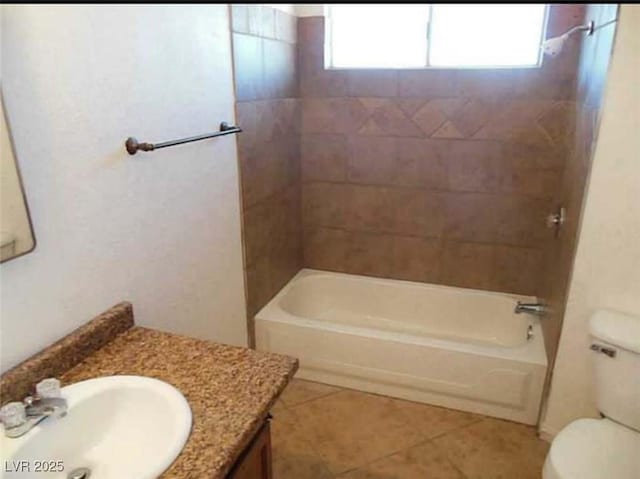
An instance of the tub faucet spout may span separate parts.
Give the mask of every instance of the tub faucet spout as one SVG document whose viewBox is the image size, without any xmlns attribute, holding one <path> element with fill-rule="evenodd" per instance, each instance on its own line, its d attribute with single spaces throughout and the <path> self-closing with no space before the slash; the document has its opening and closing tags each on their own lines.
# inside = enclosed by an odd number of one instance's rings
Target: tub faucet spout
<svg viewBox="0 0 640 479">
<path fill-rule="evenodd" d="M 549 311 L 546 305 L 542 303 L 525 303 L 518 301 L 514 311 L 516 314 L 525 313 L 541 316 L 545 315 Z"/>
</svg>

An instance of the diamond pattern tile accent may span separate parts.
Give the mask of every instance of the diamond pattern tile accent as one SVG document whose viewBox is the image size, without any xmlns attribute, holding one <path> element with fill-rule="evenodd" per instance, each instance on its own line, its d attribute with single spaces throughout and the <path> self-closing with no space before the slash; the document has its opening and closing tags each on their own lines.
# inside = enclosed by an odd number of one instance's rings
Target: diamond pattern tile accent
<svg viewBox="0 0 640 479">
<path fill-rule="evenodd" d="M 455 118 L 465 104 L 465 100 L 461 98 L 446 98 L 442 99 L 436 99 L 429 102 L 437 107 L 446 117 L 450 119 Z"/>
<path fill-rule="evenodd" d="M 377 106 L 359 133 L 366 135 L 378 135 L 399 136 L 414 137 L 423 135 L 420 130 L 394 102 L 387 100 L 376 104 Z M 375 104 L 372 101 L 368 101 L 369 105 Z"/>
<path fill-rule="evenodd" d="M 552 144 L 554 140 L 538 123 L 538 118 L 544 117 L 554 106 L 554 101 L 509 101 L 496 105 L 496 110 L 487 123 L 473 135 L 473 139 L 489 139 L 515 141 L 527 144 Z"/>
<path fill-rule="evenodd" d="M 464 136 L 452 121 L 446 121 L 436 132 L 432 134 L 432 138 L 462 139 L 464 138 Z"/>
<path fill-rule="evenodd" d="M 478 98 L 469 99 L 457 98 L 394 98 L 361 97 L 357 98 L 308 99 L 303 106 L 304 130 L 311 133 L 355 134 L 367 136 L 423 137 L 445 139 L 492 140 L 516 142 L 531 145 L 568 147 L 573 140 L 571 134 L 575 121 L 575 102 L 546 100 L 498 100 Z"/>
<path fill-rule="evenodd" d="M 411 117 L 428 101 L 423 98 L 400 98 L 396 99 L 396 103 L 401 110 L 407 115 Z"/>
<path fill-rule="evenodd" d="M 428 136 L 432 135 L 447 119 L 446 114 L 441 109 L 436 102 L 429 102 L 419 110 L 418 110 L 413 117 L 413 121 L 417 124 L 425 135 Z"/>
<path fill-rule="evenodd" d="M 494 110 L 489 103 L 479 99 L 473 99 L 466 103 L 455 116 L 454 122 L 458 130 L 466 137 L 471 137 L 484 125 L 489 121 Z"/>
<path fill-rule="evenodd" d="M 571 102 L 558 102 L 548 109 L 539 117 L 538 122 L 539 126 L 545 131 L 554 142 L 559 143 L 568 138 L 573 138 L 571 132 L 575 130 L 575 105 Z"/>
<path fill-rule="evenodd" d="M 381 98 L 371 98 L 365 97 L 358 100 L 365 109 L 370 116 L 376 111 L 381 108 L 382 108 L 389 103 L 389 100 Z"/>
</svg>

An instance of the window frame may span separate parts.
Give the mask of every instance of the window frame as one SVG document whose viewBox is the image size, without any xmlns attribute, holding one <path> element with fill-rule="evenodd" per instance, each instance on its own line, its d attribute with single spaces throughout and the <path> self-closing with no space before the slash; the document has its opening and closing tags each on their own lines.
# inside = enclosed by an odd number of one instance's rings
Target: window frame
<svg viewBox="0 0 640 479">
<path fill-rule="evenodd" d="M 333 49 L 332 46 L 332 33 L 333 23 L 331 18 L 332 14 L 331 11 L 333 6 L 339 6 L 342 4 L 324 4 L 325 29 L 324 52 L 324 69 L 327 70 L 432 70 L 480 70 L 533 69 L 542 68 L 544 56 L 542 48 L 539 49 L 537 63 L 530 65 L 477 65 L 435 66 L 430 64 L 431 48 L 432 43 L 431 40 L 432 25 L 434 18 L 434 4 L 428 4 L 429 13 L 429 17 L 425 34 L 427 45 L 426 51 L 425 66 L 419 67 L 412 66 L 408 67 L 398 66 L 393 67 L 377 66 L 334 66 L 332 60 Z M 544 3 L 543 26 L 540 32 L 539 43 L 541 47 L 546 36 L 548 25 L 550 4 Z"/>
</svg>

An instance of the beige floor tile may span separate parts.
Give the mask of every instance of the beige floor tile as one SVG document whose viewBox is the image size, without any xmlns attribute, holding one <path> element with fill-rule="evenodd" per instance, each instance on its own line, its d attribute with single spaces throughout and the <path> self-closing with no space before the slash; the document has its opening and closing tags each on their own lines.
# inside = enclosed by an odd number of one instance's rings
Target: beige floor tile
<svg viewBox="0 0 640 479">
<path fill-rule="evenodd" d="M 452 463 L 470 479 L 540 479 L 543 463 L 549 446 L 546 442 L 537 438 L 535 428 L 519 424 L 488 418 L 481 421 L 432 440 Z"/>
<path fill-rule="evenodd" d="M 413 402 L 397 400 L 399 409 L 409 423 L 413 425 L 416 429 L 427 438 L 434 438 L 443 434 L 474 423 L 482 420 L 484 416 L 477 415 L 471 413 Z"/>
<path fill-rule="evenodd" d="M 323 461 L 305 434 L 296 415 L 282 405 L 276 410 L 272 409 L 273 418 L 271 422 L 271 432 L 273 475 L 273 479 L 328 479 L 332 477 Z"/>
<path fill-rule="evenodd" d="M 436 449 L 432 443 L 428 442 L 381 459 L 358 469 L 339 476 L 340 479 L 459 479 L 465 479 L 463 475 L 452 465 L 443 453 Z"/>
<path fill-rule="evenodd" d="M 342 389 L 337 387 L 309 381 L 297 379 L 293 379 L 281 395 L 280 399 L 284 402 L 286 406 L 293 406 L 340 391 Z"/>
<path fill-rule="evenodd" d="M 398 400 L 349 390 L 344 390 L 337 393 L 304 403 L 292 408 L 298 418 L 305 433 L 310 439 L 332 473 L 337 474 L 362 466 L 372 461 L 417 444 L 424 441 L 424 437 L 406 419 L 406 413 L 402 413 Z"/>
<path fill-rule="evenodd" d="M 287 408 L 284 404 L 281 399 L 278 399 L 275 403 L 273 407 L 271 408 L 270 412 L 274 417 L 278 417 L 281 413 L 286 415 Z M 289 415 L 285 417 L 292 417 L 292 415 Z"/>
</svg>

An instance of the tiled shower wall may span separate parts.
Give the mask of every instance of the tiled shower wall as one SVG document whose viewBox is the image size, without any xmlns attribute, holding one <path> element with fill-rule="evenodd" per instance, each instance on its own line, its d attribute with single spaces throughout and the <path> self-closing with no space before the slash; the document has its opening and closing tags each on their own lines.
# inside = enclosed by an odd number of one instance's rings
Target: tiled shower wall
<svg viewBox="0 0 640 479">
<path fill-rule="evenodd" d="M 551 233 L 544 226 L 545 215 L 552 210 L 567 159 L 572 149 L 575 112 L 575 85 L 579 42 L 574 39 L 557 59 L 546 58 L 542 68 L 490 70 L 324 70 L 324 19 L 318 16 L 298 19 L 298 45 L 302 115 L 301 149 L 304 245 L 304 263 L 307 267 L 516 293 L 537 294 L 541 287 L 544 243 Z M 584 6 L 565 4 L 551 7 L 548 34 L 554 36 L 583 21 Z"/>
<path fill-rule="evenodd" d="M 580 52 L 578 70 L 575 133 L 575 142 L 572 154 L 568 157 L 560 186 L 555 196 L 554 204 L 566 207 L 567 217 L 558 238 L 550 238 L 545 245 L 545 267 L 540 295 L 550 306 L 551 313 L 542 323 L 548 357 L 554 360 L 564 314 L 568 286 L 575 253 L 586 182 L 590 170 L 592 154 L 597 132 L 598 120 L 615 32 L 615 25 L 610 25 L 597 31 L 591 36 L 584 36 Z M 592 4 L 587 7 L 585 19 L 594 21 L 597 26 L 617 17 L 617 4 Z"/>
<path fill-rule="evenodd" d="M 260 5 L 233 5 L 231 9 L 233 54 L 237 121 L 244 131 L 237 138 L 240 173 L 247 304 L 247 315 L 249 319 L 249 339 L 253 341 L 253 316 L 302 266 L 302 240 L 300 202 L 300 111 L 296 62 L 297 18 L 272 7 Z"/>
<path fill-rule="evenodd" d="M 588 38 L 581 47 L 576 37 L 558 58 L 546 58 L 541 69 L 497 70 L 323 70 L 324 18 L 299 18 L 296 37 L 296 18 L 264 5 L 233 5 L 232 22 L 238 121 L 245 131 L 237 137 L 240 163 L 248 311 L 249 319 L 303 266 L 307 267 L 543 296 L 554 312 L 543 325 L 549 356 L 553 358 L 560 328 L 598 110 L 612 42 L 613 28 Z M 548 36 L 558 35 L 584 20 L 584 6 L 564 4 L 551 7 Z M 558 203 L 568 207 L 568 221 L 557 240 L 544 226 L 544 218 Z M 603 22 L 615 13 L 615 7 L 591 5 L 587 16 Z"/>
</svg>

